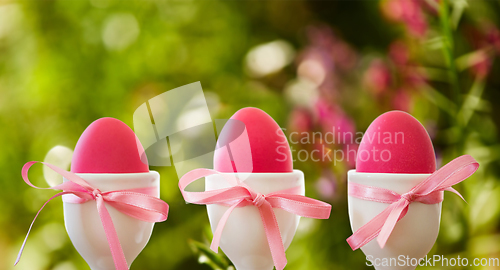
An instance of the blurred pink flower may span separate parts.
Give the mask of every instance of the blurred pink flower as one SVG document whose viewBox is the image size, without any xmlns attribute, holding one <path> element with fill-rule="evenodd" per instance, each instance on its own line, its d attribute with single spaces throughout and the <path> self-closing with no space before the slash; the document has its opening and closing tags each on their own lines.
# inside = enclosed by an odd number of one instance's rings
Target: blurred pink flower
<svg viewBox="0 0 500 270">
<path fill-rule="evenodd" d="M 498 28 L 493 24 L 489 22 L 482 22 L 476 27 L 470 26 L 466 27 L 466 35 L 473 48 L 477 51 L 477 55 L 475 58 L 475 63 L 471 67 L 470 72 L 475 76 L 482 79 L 486 78 L 490 72 L 492 64 L 492 61 L 495 55 L 500 55 L 500 32 Z"/>
<path fill-rule="evenodd" d="M 483 21 L 473 26 L 469 24 L 466 28 L 466 36 L 471 44 L 476 49 L 493 48 L 497 54 L 500 54 L 500 31 L 497 26 L 493 23 L 489 21 Z"/>
<path fill-rule="evenodd" d="M 317 122 L 319 122 L 321 126 L 325 126 L 323 125 L 330 126 L 326 128 L 330 128 L 332 124 L 334 124 L 336 116 L 335 109 L 333 108 L 334 106 L 330 104 L 326 101 L 323 99 L 321 99 L 316 102 L 315 107 L 315 111 L 314 111 L 316 118 Z"/>
<path fill-rule="evenodd" d="M 390 45 L 389 52 L 389 58 L 396 67 L 396 71 L 399 77 L 399 84 L 404 86 L 405 88 L 409 88 L 418 89 L 426 80 L 425 74 L 422 73 L 422 71 L 418 70 L 415 65 L 410 56 L 410 52 L 408 46 L 405 42 L 399 40 L 394 42 Z"/>
<path fill-rule="evenodd" d="M 335 41 L 332 48 L 332 53 L 334 60 L 334 61 L 341 70 L 346 71 L 350 70 L 355 67 L 358 57 L 355 51 L 345 42 L 339 39 L 335 39 Z"/>
<path fill-rule="evenodd" d="M 291 113 L 289 116 L 288 122 L 288 126 L 291 131 L 294 131 L 299 133 L 300 134 L 309 132 L 312 128 L 312 121 L 310 113 L 306 110 L 301 108 L 295 108 Z"/>
<path fill-rule="evenodd" d="M 409 66 L 404 70 L 404 74 L 403 83 L 414 89 L 417 89 L 425 83 L 427 79 L 426 80 L 426 75 L 416 68 L 411 66 Z"/>
<path fill-rule="evenodd" d="M 491 24 L 487 27 L 486 28 L 486 40 L 487 44 L 490 44 L 495 49 L 497 54 L 500 54 L 500 31 L 495 25 Z"/>
<path fill-rule="evenodd" d="M 327 25 L 322 24 L 318 25 L 311 26 L 306 29 L 306 33 L 309 41 L 310 41 L 312 46 L 315 46 L 323 48 L 327 48 L 332 46 L 333 42 L 333 32 L 331 28 Z"/>
<path fill-rule="evenodd" d="M 389 56 L 391 60 L 396 64 L 394 65 L 404 65 L 408 64 L 409 60 L 409 51 L 408 47 L 406 43 L 400 40 L 398 40 L 391 43 L 389 49 Z"/>
<path fill-rule="evenodd" d="M 340 84 L 342 83 L 340 78 L 339 78 L 338 74 L 332 74 L 332 75 L 327 77 L 327 78 L 319 88 L 320 94 L 322 99 L 325 100 L 329 100 L 333 103 L 334 100 L 338 100 L 339 95 L 338 94 L 338 89 L 342 89 L 342 88 Z"/>
<path fill-rule="evenodd" d="M 409 32 L 413 35 L 419 37 L 423 37 L 428 30 L 428 26 L 423 9 L 426 8 L 424 1 L 416 0 L 389 0 L 382 2 L 382 10 L 386 17 L 395 21 L 404 23 Z"/>
<path fill-rule="evenodd" d="M 386 91 L 390 88 L 392 80 L 391 72 L 387 64 L 381 59 L 374 59 L 370 64 L 370 65 L 364 74 L 363 80 L 366 87 L 372 91 L 373 93 L 377 95 Z"/>
<path fill-rule="evenodd" d="M 325 90 L 328 95 L 335 96 L 336 93 L 333 81 L 335 80 L 334 65 L 330 52 L 319 46 L 311 45 L 305 49 L 297 58 L 298 67 L 297 72 L 298 76 L 307 79 L 316 85 L 321 93 Z"/>
<path fill-rule="evenodd" d="M 301 77 L 306 78 L 312 82 L 317 85 L 321 85 L 324 81 L 327 75 L 327 71 L 323 62 L 321 58 L 317 55 L 311 54 L 311 56 L 306 57 L 298 66 L 297 70 L 297 74 Z"/>
<path fill-rule="evenodd" d="M 316 109 L 316 118 L 318 122 L 322 129 L 323 135 L 324 137 L 328 133 L 333 133 L 334 145 L 331 146 L 331 148 L 335 148 L 342 149 L 342 147 L 355 143 L 356 137 L 356 131 L 354 122 L 339 106 L 335 105 L 329 104 L 323 100 L 317 102 L 315 109 Z M 333 146 L 337 145 L 337 147 Z"/>
<path fill-rule="evenodd" d="M 300 61 L 311 59 L 318 61 L 322 64 L 326 71 L 329 72 L 333 71 L 334 67 L 334 63 L 332 55 L 331 50 L 335 42 L 335 38 L 331 28 L 325 25 L 319 25 L 317 26 L 311 26 L 307 28 L 307 35 L 310 45 L 305 48 L 303 54 L 299 58 Z"/>
<path fill-rule="evenodd" d="M 412 103 L 411 96 L 408 92 L 403 89 L 398 89 L 394 96 L 392 100 L 393 109 L 409 112 L 412 110 Z"/>
<path fill-rule="evenodd" d="M 489 73 L 491 69 L 492 63 L 491 58 L 492 60 L 493 56 L 490 56 L 487 52 L 483 51 L 479 51 L 480 57 L 479 56 L 480 60 L 475 64 L 472 66 L 471 71 L 474 75 L 481 79 L 482 79 L 486 78 Z"/>
<path fill-rule="evenodd" d="M 356 53 L 348 43 L 337 37 L 329 26 L 323 25 L 317 25 L 307 28 L 307 35 L 311 45 L 305 50 L 307 51 L 314 50 L 319 53 L 325 68 L 328 71 L 333 71 L 333 67 L 337 67 L 342 71 L 350 70 L 355 66 L 358 57 Z"/>
<path fill-rule="evenodd" d="M 342 137 L 341 142 L 343 144 L 350 144 L 354 142 L 355 140 L 355 133 L 356 131 L 354 122 L 348 115 L 343 112 L 339 114 L 337 121 L 337 125 L 338 129 L 337 129 Z"/>
<path fill-rule="evenodd" d="M 324 169 L 320 177 L 317 181 L 315 185 L 317 191 L 322 199 L 332 199 L 335 197 L 335 193 L 337 188 L 336 178 L 332 171 L 327 169 Z"/>
</svg>

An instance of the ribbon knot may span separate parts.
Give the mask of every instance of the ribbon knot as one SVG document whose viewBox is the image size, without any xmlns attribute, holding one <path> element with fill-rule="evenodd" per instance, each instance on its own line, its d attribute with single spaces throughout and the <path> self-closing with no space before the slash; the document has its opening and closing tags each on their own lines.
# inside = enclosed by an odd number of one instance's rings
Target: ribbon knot
<svg viewBox="0 0 500 270">
<path fill-rule="evenodd" d="M 92 195 L 94 199 L 97 199 L 100 195 L 102 198 L 102 194 L 100 190 L 99 189 L 95 189 L 92 191 Z"/>
<path fill-rule="evenodd" d="M 257 207 L 261 207 L 262 205 L 266 200 L 265 196 L 260 193 L 256 193 L 256 194 L 252 202 L 253 205 Z"/>
<path fill-rule="evenodd" d="M 30 226 L 19 253 L 15 265 L 19 262 L 29 234 L 36 219 L 45 205 L 53 199 L 66 194 L 69 197 L 63 197 L 63 201 L 69 203 L 84 203 L 90 200 L 95 200 L 97 208 L 110 249 L 116 270 L 125 270 L 129 269 L 120 243 L 110 215 L 106 208 L 104 201 L 122 213 L 146 222 L 161 222 L 167 219 L 168 211 L 168 204 L 155 196 L 157 192 L 157 188 L 153 187 L 111 191 L 103 193 L 98 189 L 93 187 L 83 179 L 74 173 L 66 171 L 54 165 L 42 162 L 39 162 L 47 166 L 68 180 L 59 185 L 48 188 L 40 188 L 32 184 L 28 178 L 28 171 L 33 164 L 38 163 L 37 161 L 32 161 L 25 164 L 22 169 L 22 175 L 23 179 L 29 186 L 39 189 L 46 189 L 63 190 L 63 192 L 58 193 L 45 202 L 34 218 Z"/>
<path fill-rule="evenodd" d="M 185 174 L 179 181 L 179 187 L 186 202 L 203 205 L 218 204 L 230 207 L 220 219 L 215 231 L 211 245 L 211 249 L 217 253 L 223 229 L 232 211 L 237 207 L 242 207 L 250 205 L 254 205 L 258 208 L 263 225 L 273 261 L 277 270 L 283 270 L 287 262 L 281 234 L 278 225 L 273 208 L 278 208 L 300 216 L 321 219 L 328 219 L 332 205 L 300 195 L 296 195 L 301 191 L 300 187 L 296 187 L 289 189 L 271 193 L 264 195 L 254 191 L 250 187 L 239 181 L 235 181 L 229 175 L 208 169 L 195 169 Z M 227 188 L 202 192 L 188 192 L 184 190 L 189 184 L 201 178 L 215 174 L 219 174 L 226 178 L 230 183 L 234 183 L 234 186 Z M 240 243 L 243 245 L 247 243 Z"/>
<path fill-rule="evenodd" d="M 397 222 L 407 214 L 410 204 L 416 202 L 427 204 L 435 204 L 443 201 L 443 190 L 451 191 L 463 198 L 452 186 L 466 179 L 474 173 L 478 169 L 479 165 L 475 159 L 468 155 L 463 155 L 453 160 L 432 174 L 405 194 L 400 195 L 390 190 L 377 187 L 367 186 L 351 182 L 348 185 L 348 195 L 360 199 L 385 203 L 390 204 L 387 208 L 351 235 L 347 240 L 353 251 L 367 244 L 376 237 L 380 247 L 384 248 Z"/>
<path fill-rule="evenodd" d="M 400 195 L 402 196 L 400 197 L 404 199 L 410 203 L 414 202 L 417 198 L 417 197 L 414 193 L 410 191 L 410 192 Z"/>
</svg>

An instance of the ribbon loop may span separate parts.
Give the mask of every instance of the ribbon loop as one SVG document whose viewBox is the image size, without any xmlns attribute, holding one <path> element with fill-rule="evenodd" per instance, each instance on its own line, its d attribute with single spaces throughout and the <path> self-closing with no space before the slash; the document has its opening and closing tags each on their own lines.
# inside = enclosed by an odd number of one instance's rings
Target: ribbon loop
<svg viewBox="0 0 500 270">
<path fill-rule="evenodd" d="M 479 165 L 477 161 L 469 155 L 463 155 L 453 160 L 432 174 L 423 181 L 414 187 L 408 192 L 399 196 L 393 191 L 376 187 L 366 186 L 360 184 L 349 182 L 349 196 L 365 200 L 375 201 L 390 204 L 386 209 L 360 228 L 349 237 L 347 241 L 351 248 L 355 250 L 365 245 L 376 237 L 380 247 L 384 248 L 397 222 L 407 214 L 410 204 L 414 202 L 418 202 L 426 204 L 435 204 L 443 201 L 443 191 L 448 190 L 453 192 L 463 198 L 452 186 L 463 181 L 473 174 L 478 169 Z"/>
<path fill-rule="evenodd" d="M 191 183 L 203 177 L 219 174 L 227 179 L 231 177 L 226 174 L 223 174 L 213 170 L 200 168 L 191 171 L 185 174 L 179 181 L 179 187 L 184 198 L 188 203 L 205 204 L 220 204 L 229 207 L 220 219 L 217 227 L 214 233 L 210 248 L 217 253 L 223 229 L 232 211 L 237 207 L 252 205 L 258 208 L 264 227 L 274 264 L 277 270 L 283 270 L 287 262 L 284 248 L 278 224 L 274 213 L 273 208 L 279 208 L 291 213 L 307 217 L 321 219 L 328 219 L 331 211 L 331 205 L 326 203 L 299 195 L 292 194 L 299 190 L 297 187 L 277 192 L 270 193 L 266 195 L 253 191 L 249 186 L 240 181 L 235 181 L 229 182 L 234 185 L 229 188 L 200 192 L 189 192 L 184 189 Z"/>
<path fill-rule="evenodd" d="M 49 198 L 38 212 L 32 222 L 18 255 L 15 265 L 19 262 L 29 234 L 34 223 L 39 214 L 46 204 L 56 197 L 63 196 L 63 201 L 70 203 L 75 203 L 80 204 L 92 200 L 96 201 L 97 208 L 111 252 L 116 270 L 127 270 L 128 266 L 120 243 L 110 215 L 106 208 L 104 201 L 119 211 L 132 217 L 147 222 L 161 222 L 166 220 L 168 215 L 168 204 L 160 199 L 152 195 L 152 188 L 143 188 L 112 191 L 103 193 L 98 189 L 93 187 L 83 179 L 75 174 L 48 163 L 32 161 L 25 164 L 22 169 L 22 176 L 24 181 L 32 187 L 39 189 L 44 189 L 65 190 Z M 48 188 L 41 188 L 34 185 L 28 180 L 28 172 L 30 167 L 36 163 L 42 163 L 61 175 L 69 181 L 56 186 Z"/>
</svg>

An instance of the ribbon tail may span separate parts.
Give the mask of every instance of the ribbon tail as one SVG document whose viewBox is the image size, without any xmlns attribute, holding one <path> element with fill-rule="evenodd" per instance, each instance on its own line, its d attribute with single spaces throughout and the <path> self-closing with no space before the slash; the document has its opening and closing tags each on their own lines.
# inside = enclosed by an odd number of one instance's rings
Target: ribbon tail
<svg viewBox="0 0 500 270">
<path fill-rule="evenodd" d="M 271 205 L 268 201 L 266 201 L 259 207 L 258 207 L 261 218 L 262 219 L 266 235 L 269 245 L 271 253 L 275 266 L 277 270 L 283 270 L 287 263 L 285 252 L 279 228 L 273 209 Z"/>
<path fill-rule="evenodd" d="M 467 202 L 461 194 L 456 190 L 452 187 L 448 187 L 450 188 L 447 188 L 444 190 L 452 192 L 459 196 L 463 201 L 467 203 Z"/>
<path fill-rule="evenodd" d="M 14 265 L 17 265 L 18 261 L 19 262 L 26 244 L 28 237 L 35 221 L 40 213 L 49 202 L 55 198 L 68 193 L 70 192 L 60 192 L 53 196 L 48 200 L 44 203 L 35 216 L 30 226 L 26 236 L 21 247 Z"/>
<path fill-rule="evenodd" d="M 394 205 L 390 205 L 389 207 L 384 210 L 367 223 L 354 232 L 347 240 L 349 245 L 353 251 L 358 249 L 374 239 L 376 237 L 377 237 L 382 227 L 390 213 L 394 207 Z"/>
<path fill-rule="evenodd" d="M 399 219 L 400 219 L 401 215 L 406 208 L 409 204 L 407 200 L 401 199 L 395 206 L 390 213 L 386 221 L 382 227 L 380 232 L 377 238 L 377 241 L 380 247 L 381 248 L 385 248 L 384 247 L 394 228 Z"/>
<path fill-rule="evenodd" d="M 222 235 L 223 230 L 228 219 L 233 210 L 244 200 L 240 200 L 239 202 L 234 204 L 225 212 L 221 218 L 213 235 L 213 239 L 211 244 L 210 249 L 216 253 L 218 253 L 218 249 Z"/>
<path fill-rule="evenodd" d="M 103 198 L 100 196 L 96 197 L 97 208 L 103 227 L 108 242 L 115 266 L 117 270 L 127 270 L 129 269 L 121 246 L 112 220 L 109 213 L 105 207 Z"/>
</svg>

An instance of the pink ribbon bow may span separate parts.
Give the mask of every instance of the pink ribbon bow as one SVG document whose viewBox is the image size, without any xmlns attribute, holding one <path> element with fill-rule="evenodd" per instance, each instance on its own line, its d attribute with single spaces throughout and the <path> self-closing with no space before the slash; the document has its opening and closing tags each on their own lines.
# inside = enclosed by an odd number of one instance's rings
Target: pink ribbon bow
<svg viewBox="0 0 500 270">
<path fill-rule="evenodd" d="M 33 220 L 20 250 L 15 265 L 19 262 L 28 237 L 34 223 L 39 214 L 48 202 L 57 197 L 64 195 L 63 200 L 70 203 L 83 203 L 88 201 L 95 200 L 97 205 L 97 209 L 107 238 L 115 266 L 117 270 L 124 270 L 129 269 L 112 220 L 105 206 L 104 201 L 119 211 L 132 217 L 147 222 L 161 222 L 167 219 L 169 205 L 167 203 L 158 198 L 153 196 L 157 188 L 143 188 L 102 192 L 98 189 L 94 188 L 83 179 L 75 174 L 64 170 L 56 166 L 42 162 L 32 161 L 25 164 L 22 169 L 22 176 L 25 182 L 32 187 L 39 189 L 46 189 L 63 190 L 63 192 L 58 193 L 45 202 Z M 28 180 L 28 172 L 31 166 L 36 163 L 42 163 L 69 180 L 59 185 L 48 188 L 41 188 L 34 185 Z"/>
<path fill-rule="evenodd" d="M 405 216 L 408 211 L 409 205 L 413 202 L 418 202 L 426 204 L 434 204 L 442 202 L 444 190 L 452 191 L 463 198 L 452 186 L 466 179 L 470 176 L 478 169 L 479 165 L 475 159 L 469 155 L 463 155 L 453 160 L 432 174 L 423 181 L 406 193 L 401 195 L 387 189 L 363 185 L 349 182 L 348 187 L 348 195 L 365 200 L 380 202 L 389 204 L 391 205 L 350 236 L 347 241 L 351 248 L 355 250 L 365 245 L 376 237 L 380 248 L 384 247 L 397 222 Z"/>
<path fill-rule="evenodd" d="M 321 219 L 328 219 L 330 215 L 331 205 L 323 202 L 300 195 L 292 194 L 297 192 L 299 187 L 271 193 L 265 195 L 255 192 L 242 182 L 222 173 L 229 181 L 237 184 L 229 188 L 200 192 L 188 192 L 184 189 L 191 183 L 200 178 L 220 173 L 216 171 L 208 169 L 195 169 L 185 174 L 179 181 L 179 187 L 185 200 L 190 203 L 207 205 L 210 204 L 218 204 L 230 206 L 221 218 L 214 234 L 211 249 L 217 253 L 223 229 L 232 211 L 237 207 L 253 205 L 258 208 L 264 227 L 273 260 L 277 270 L 282 270 L 287 263 L 285 251 L 276 219 L 273 208 L 279 208 L 291 213 L 305 217 Z"/>
</svg>

